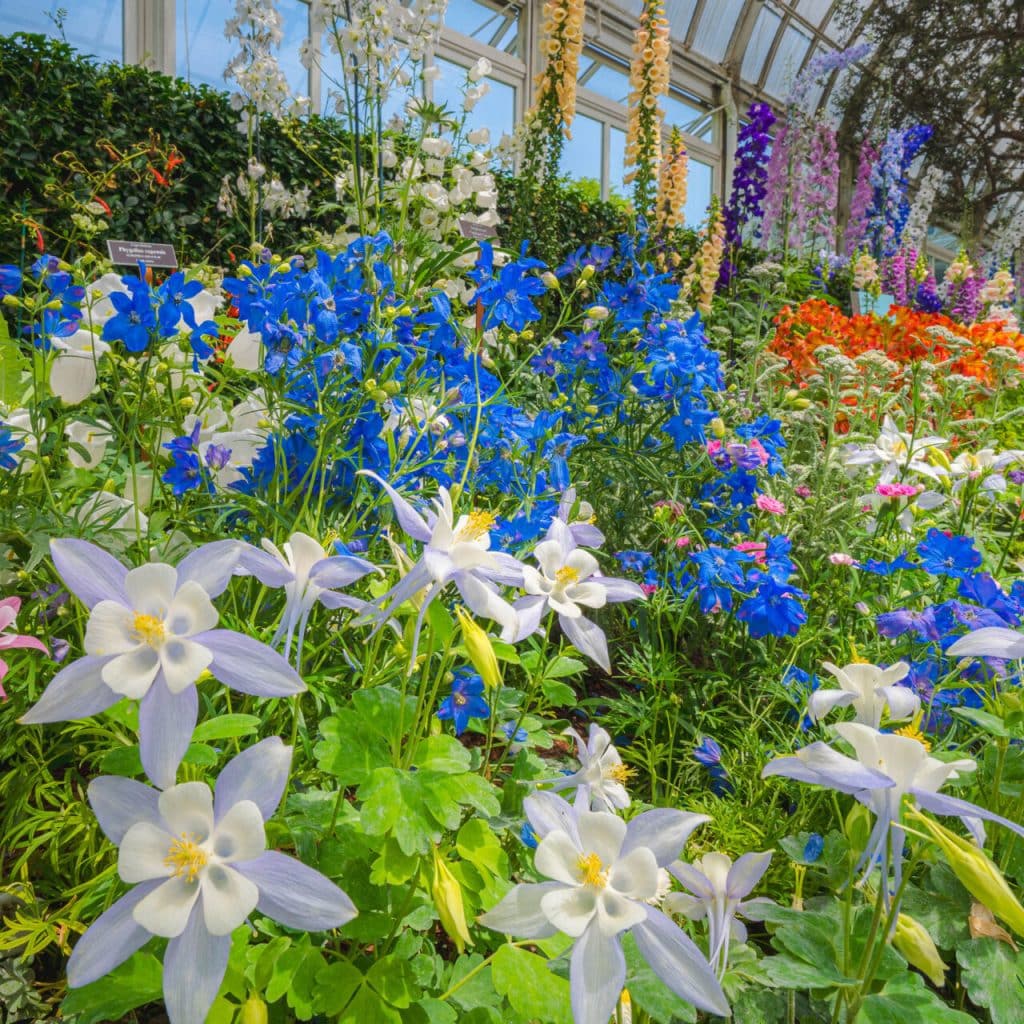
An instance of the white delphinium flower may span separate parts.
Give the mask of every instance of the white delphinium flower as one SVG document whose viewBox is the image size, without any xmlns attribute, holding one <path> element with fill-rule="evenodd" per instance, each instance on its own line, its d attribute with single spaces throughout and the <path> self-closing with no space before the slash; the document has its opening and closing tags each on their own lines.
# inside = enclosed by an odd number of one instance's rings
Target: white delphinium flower
<svg viewBox="0 0 1024 1024">
<path fill-rule="evenodd" d="M 547 938 L 560 931 L 574 940 L 570 957 L 570 990 L 575 1024 L 608 1024 L 625 983 L 626 965 L 619 937 L 629 930 L 648 964 L 674 993 L 704 1012 L 727 1017 L 730 1009 L 711 967 L 689 937 L 649 901 L 659 892 L 659 870 L 675 860 L 693 829 L 709 819 L 703 815 L 665 809 L 646 811 L 627 824 L 614 814 L 577 809 L 552 793 L 539 793 L 526 798 L 523 809 L 538 840 L 534 867 L 550 881 L 518 884 L 492 909 L 478 919 L 488 928 L 524 938 Z"/>
<path fill-rule="evenodd" d="M 90 330 L 80 329 L 66 338 L 53 337 L 50 344 L 56 353 L 50 372 L 49 380 L 51 391 L 67 405 L 74 405 L 82 402 L 94 391 L 97 380 L 97 366 L 100 360 L 109 350 L 110 346 Z"/>
<path fill-rule="evenodd" d="M 66 424 L 64 432 L 69 441 L 68 461 L 77 468 L 93 469 L 102 460 L 112 436 L 110 424 L 99 419 L 94 423 L 75 421 Z M 79 448 L 86 450 L 84 456 Z"/>
<path fill-rule="evenodd" d="M 902 661 L 885 669 L 865 663 L 854 663 L 841 668 L 826 661 L 822 666 L 840 682 L 840 690 L 817 689 L 809 698 L 807 711 L 813 721 L 818 721 L 835 708 L 853 706 L 855 713 L 854 721 L 879 729 L 883 713 L 888 708 L 889 716 L 894 721 L 911 719 L 920 710 L 920 699 L 910 688 L 894 685 L 907 676 L 910 666 Z"/>
</svg>

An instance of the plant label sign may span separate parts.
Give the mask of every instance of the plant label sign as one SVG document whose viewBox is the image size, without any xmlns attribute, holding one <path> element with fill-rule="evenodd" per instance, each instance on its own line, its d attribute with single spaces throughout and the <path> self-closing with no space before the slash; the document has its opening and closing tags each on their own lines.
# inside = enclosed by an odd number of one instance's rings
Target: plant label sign
<svg viewBox="0 0 1024 1024">
<path fill-rule="evenodd" d="M 495 227 L 478 223 L 464 218 L 459 218 L 459 231 L 464 238 L 478 240 L 485 240 L 496 236 L 497 232 Z"/>
<path fill-rule="evenodd" d="M 178 263 L 173 245 L 163 243 L 107 240 L 107 245 L 110 258 L 115 265 L 124 266 L 133 266 L 140 262 L 144 263 L 147 267 L 170 268 L 178 268 Z"/>
</svg>

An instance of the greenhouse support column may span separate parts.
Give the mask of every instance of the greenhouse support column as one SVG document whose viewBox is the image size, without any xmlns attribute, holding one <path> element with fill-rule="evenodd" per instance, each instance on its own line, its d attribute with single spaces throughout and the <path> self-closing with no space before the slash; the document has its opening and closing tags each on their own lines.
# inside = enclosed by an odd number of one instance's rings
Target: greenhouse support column
<svg viewBox="0 0 1024 1024">
<path fill-rule="evenodd" d="M 128 64 L 136 64 L 152 70 L 174 75 L 176 62 L 175 41 L 175 0 L 125 0 L 123 26 L 124 62 Z M 186 0 L 177 0 L 180 4 Z"/>
<path fill-rule="evenodd" d="M 723 129 L 720 135 L 721 140 L 722 186 L 722 197 L 728 197 L 731 193 L 734 167 L 733 163 L 738 141 L 738 113 L 731 83 L 727 80 L 719 88 L 719 104 L 722 108 Z"/>
</svg>

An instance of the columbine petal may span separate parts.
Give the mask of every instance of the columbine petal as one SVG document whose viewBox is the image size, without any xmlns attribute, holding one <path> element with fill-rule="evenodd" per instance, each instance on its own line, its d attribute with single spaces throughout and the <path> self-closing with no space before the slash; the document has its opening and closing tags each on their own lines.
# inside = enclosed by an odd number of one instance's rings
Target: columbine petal
<svg viewBox="0 0 1024 1024">
<path fill-rule="evenodd" d="M 599 892 L 594 886 L 576 885 L 559 886 L 541 896 L 541 908 L 543 913 L 558 930 L 574 938 L 581 936 L 597 912 L 597 900 Z"/>
<path fill-rule="evenodd" d="M 114 600 L 104 600 L 96 604 L 91 613 L 86 628 L 84 647 L 88 655 L 109 656 L 126 653 L 140 646 L 140 637 L 134 632 L 132 612 L 123 605 Z"/>
<path fill-rule="evenodd" d="M 239 562 L 244 544 L 236 540 L 222 540 L 203 545 L 183 558 L 177 565 L 177 581 L 179 589 L 189 582 L 197 584 L 209 598 L 215 598 L 224 592 Z M 212 628 L 212 625 L 197 627 L 203 629 Z"/>
<path fill-rule="evenodd" d="M 727 885 L 727 895 L 730 900 L 740 900 L 753 890 L 768 869 L 772 856 L 772 851 L 746 853 L 737 859 L 728 872 Z"/>
<path fill-rule="evenodd" d="M 913 717 L 920 708 L 920 699 L 916 693 L 908 687 L 892 685 L 879 688 L 878 693 L 884 697 L 889 709 L 889 717 L 894 720 L 905 720 Z"/>
<path fill-rule="evenodd" d="M 158 803 L 159 795 L 158 791 L 135 780 L 117 776 L 105 776 L 94 779 L 88 786 L 87 798 L 105 835 L 116 844 L 120 844 L 125 834 L 133 824 L 144 821 L 155 825 L 159 824 L 161 819 Z"/>
<path fill-rule="evenodd" d="M 537 871 L 546 877 L 570 885 L 577 885 L 580 880 L 578 861 L 582 853 L 567 833 L 557 830 L 542 837 L 537 848 L 534 862 Z"/>
<path fill-rule="evenodd" d="M 565 887 L 559 881 L 518 884 L 491 910 L 479 916 L 478 921 L 487 927 L 503 933 L 529 939 L 547 938 L 556 933 L 557 929 L 548 919 L 542 908 L 542 899 L 548 893 Z"/>
<path fill-rule="evenodd" d="M 647 596 L 640 585 L 623 579 L 597 576 L 590 581 L 604 588 L 607 603 L 618 603 L 630 600 L 637 600 L 646 601 Z"/>
<path fill-rule="evenodd" d="M 179 694 L 187 687 L 191 687 L 212 661 L 213 655 L 209 649 L 187 638 L 173 638 L 163 644 L 159 651 L 159 661 L 167 687 L 172 694 Z"/>
<path fill-rule="evenodd" d="M 127 652 L 108 659 L 101 672 L 103 680 L 110 689 L 121 695 L 134 699 L 142 699 L 150 690 L 160 667 L 160 656 L 156 650 L 146 645 L 140 645 Z"/>
<path fill-rule="evenodd" d="M 240 574 L 254 576 L 264 585 L 275 588 L 281 587 L 294 580 L 294 574 L 290 568 L 274 555 L 258 549 L 251 545 L 246 544 L 241 547 L 239 556 L 238 567 Z"/>
<path fill-rule="evenodd" d="M 258 897 L 258 888 L 252 881 L 231 867 L 221 864 L 212 864 L 203 872 L 200 882 L 204 920 L 207 930 L 214 936 L 228 935 L 244 921 L 257 905 Z"/>
<path fill-rule="evenodd" d="M 731 1012 L 721 987 L 706 959 L 688 936 L 661 912 L 648 906 L 646 921 L 632 929 L 639 951 L 654 971 L 673 992 L 702 1011 L 727 1018 Z"/>
<path fill-rule="evenodd" d="M 822 742 L 817 742 L 799 750 L 796 756 L 779 758 L 772 761 L 762 770 L 762 778 L 778 776 L 833 788 L 840 792 L 851 794 L 866 790 L 892 787 L 894 783 L 890 777 L 867 767 L 858 761 L 841 754 Z M 855 723 L 841 723 L 849 726 Z"/>
<path fill-rule="evenodd" d="M 960 817 L 966 819 L 975 818 L 998 823 L 1024 837 L 1024 826 L 985 809 L 968 801 L 948 795 L 911 788 L 909 792 L 913 795 L 919 806 L 936 814 Z"/>
<path fill-rule="evenodd" d="M 970 633 L 956 641 L 946 652 L 949 657 L 990 657 L 1004 659 L 1016 659 L 1024 657 L 1024 635 L 1014 630 L 998 627 L 984 627 Z"/>
<path fill-rule="evenodd" d="M 79 988 L 97 980 L 116 968 L 150 939 L 152 935 L 134 920 L 133 912 L 137 904 L 161 884 L 161 879 L 137 885 L 101 915 L 78 940 L 67 965 L 67 979 L 69 988 Z"/>
<path fill-rule="evenodd" d="M 102 671 L 109 659 L 104 657 L 86 656 L 68 665 L 55 676 L 36 704 L 18 720 L 23 724 L 38 724 L 79 719 L 91 716 L 110 707 L 121 699 L 121 694 L 115 692 L 103 682 Z"/>
<path fill-rule="evenodd" d="M 817 690 L 811 694 L 808 700 L 807 711 L 812 720 L 816 722 L 820 720 L 837 707 L 844 707 L 854 703 L 858 698 L 857 694 L 843 690 Z"/>
<path fill-rule="evenodd" d="M 139 717 L 140 756 L 147 775 L 156 786 L 166 789 L 174 784 L 178 767 L 189 745 L 198 715 L 198 695 L 196 687 L 190 686 L 177 695 L 172 695 L 163 680 L 159 677 L 140 702 Z"/>
<path fill-rule="evenodd" d="M 698 826 L 711 820 L 710 816 L 664 808 L 659 808 L 644 812 L 629 822 L 621 851 L 623 856 L 638 847 L 646 847 L 652 851 L 659 867 L 666 867 L 678 858 L 689 837 Z"/>
<path fill-rule="evenodd" d="M 125 581 L 125 586 L 129 599 L 126 604 L 136 612 L 150 615 L 163 620 L 174 596 L 177 585 L 177 572 L 172 566 L 162 563 L 148 563 L 128 571 Z"/>
<path fill-rule="evenodd" d="M 715 888 L 710 879 L 696 866 L 686 862 L 678 861 L 668 866 L 668 871 L 685 887 L 694 894 L 706 905 L 712 904 L 716 896 Z"/>
<path fill-rule="evenodd" d="M 571 619 L 565 616 L 559 616 L 559 622 L 566 637 L 579 652 L 590 658 L 607 672 L 611 671 L 605 634 L 597 625 L 584 618 L 576 619 Z"/>
<path fill-rule="evenodd" d="M 136 922 L 153 934 L 173 939 L 184 931 L 191 912 L 199 896 L 200 888 L 198 881 L 188 882 L 184 875 L 166 880 L 143 899 L 133 910 Z"/>
<path fill-rule="evenodd" d="M 574 945 L 570 962 L 570 985 L 572 1010 L 575 1024 L 606 1024 L 612 1018 L 625 981 L 626 971 L 625 957 L 617 939 L 603 935 L 597 926 L 590 926 Z"/>
<path fill-rule="evenodd" d="M 121 841 L 118 857 L 118 874 L 123 881 L 131 883 L 170 877 L 174 871 L 165 862 L 175 838 L 163 826 L 146 821 L 140 821 L 128 828 Z"/>
<path fill-rule="evenodd" d="M 259 893 L 257 908 L 259 912 L 289 927 L 310 931 L 322 931 L 341 927 L 357 915 L 357 910 L 347 894 L 318 871 L 290 857 L 275 851 L 270 851 L 251 861 L 236 863 L 233 867 L 257 886 Z"/>
<path fill-rule="evenodd" d="M 250 800 L 242 800 L 231 807 L 223 817 L 218 820 L 213 833 L 213 854 L 219 859 L 225 862 L 254 860 L 266 850 L 266 841 L 263 817 L 257 804 Z"/>
<path fill-rule="evenodd" d="M 191 639 L 212 651 L 214 656 L 208 668 L 216 678 L 232 689 L 262 697 L 291 696 L 307 689 L 300 677 L 282 656 L 258 641 L 242 634 L 227 630 L 212 630 L 195 635 Z"/>
<path fill-rule="evenodd" d="M 219 617 L 205 589 L 197 582 L 190 580 L 181 585 L 173 597 L 166 614 L 166 626 L 172 636 L 186 637 L 215 628 Z"/>
<path fill-rule="evenodd" d="M 90 609 L 104 599 L 117 601 L 125 605 L 129 604 L 125 583 L 128 570 L 116 559 L 101 548 L 82 540 L 64 538 L 50 541 L 51 556 L 58 573 L 69 590 Z"/>
<path fill-rule="evenodd" d="M 209 788 L 204 782 L 189 782 L 167 788 L 159 797 L 159 811 L 174 835 L 188 834 L 193 837 L 195 842 L 205 842 L 214 830 L 213 798 Z"/>
<path fill-rule="evenodd" d="M 633 899 L 627 898 L 610 887 L 599 891 L 596 902 L 597 922 L 600 929 L 606 936 L 616 935 L 642 922 L 645 918 L 645 905 Z M 654 875 L 655 885 L 649 895 L 654 896 L 657 891 L 657 872 L 655 867 Z"/>
<path fill-rule="evenodd" d="M 292 756 L 292 749 L 275 736 L 261 741 L 234 757 L 221 772 L 216 782 L 214 804 L 215 817 L 219 821 L 232 806 L 243 800 L 251 801 L 256 804 L 264 821 L 270 820 L 276 810 L 286 787 Z"/>
<path fill-rule="evenodd" d="M 359 475 L 368 476 L 377 482 L 386 492 L 392 503 L 397 521 L 407 535 L 416 540 L 423 542 L 429 542 L 431 538 L 431 532 L 423 519 L 401 495 L 378 475 L 368 470 L 359 470 Z"/>
<path fill-rule="evenodd" d="M 540 840 L 547 836 L 549 832 L 560 830 L 579 840 L 576 825 L 576 811 L 567 801 L 553 793 L 545 792 L 538 792 L 524 798 L 524 811 L 534 832 Z"/>
<path fill-rule="evenodd" d="M 206 929 L 200 907 L 195 907 L 185 927 L 178 936 L 169 943 L 164 960 L 163 987 L 165 1003 L 171 1024 L 203 1024 L 215 999 L 225 973 L 231 947 L 230 936 L 213 936 Z"/>
<path fill-rule="evenodd" d="M 454 574 L 453 581 L 468 607 L 477 615 L 492 619 L 504 629 L 513 630 L 518 622 L 515 612 L 511 605 L 498 596 L 495 590 L 486 583 L 469 572 L 461 571 Z"/>
<path fill-rule="evenodd" d="M 611 813 L 582 810 L 577 817 L 577 825 L 581 849 L 586 853 L 596 853 L 604 865 L 614 863 L 620 854 L 627 831 L 627 825 L 622 819 Z"/>
<path fill-rule="evenodd" d="M 337 556 L 321 560 L 313 566 L 309 574 L 309 581 L 319 587 L 326 589 L 346 587 L 369 573 L 380 570 L 372 563 L 364 559 L 352 556 Z"/>
</svg>

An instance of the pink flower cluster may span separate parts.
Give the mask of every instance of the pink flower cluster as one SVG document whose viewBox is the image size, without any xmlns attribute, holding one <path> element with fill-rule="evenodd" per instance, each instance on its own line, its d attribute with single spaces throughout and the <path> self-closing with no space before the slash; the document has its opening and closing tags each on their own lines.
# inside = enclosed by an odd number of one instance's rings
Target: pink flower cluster
<svg viewBox="0 0 1024 1024">
<path fill-rule="evenodd" d="M 45 654 L 49 654 L 49 650 L 42 641 L 34 637 L 15 634 L 8 631 L 14 627 L 17 614 L 20 609 L 21 603 L 20 598 L 10 597 L 0 600 L 0 651 L 16 648 L 31 648 L 41 651 Z M 8 664 L 0 657 L 0 683 L 8 672 Z M 0 698 L 6 700 L 6 693 L 0 684 Z"/>
<path fill-rule="evenodd" d="M 879 483 L 875 489 L 876 493 L 883 497 L 890 498 L 909 497 L 916 496 L 923 488 L 918 485 L 899 483 Z"/>
</svg>

